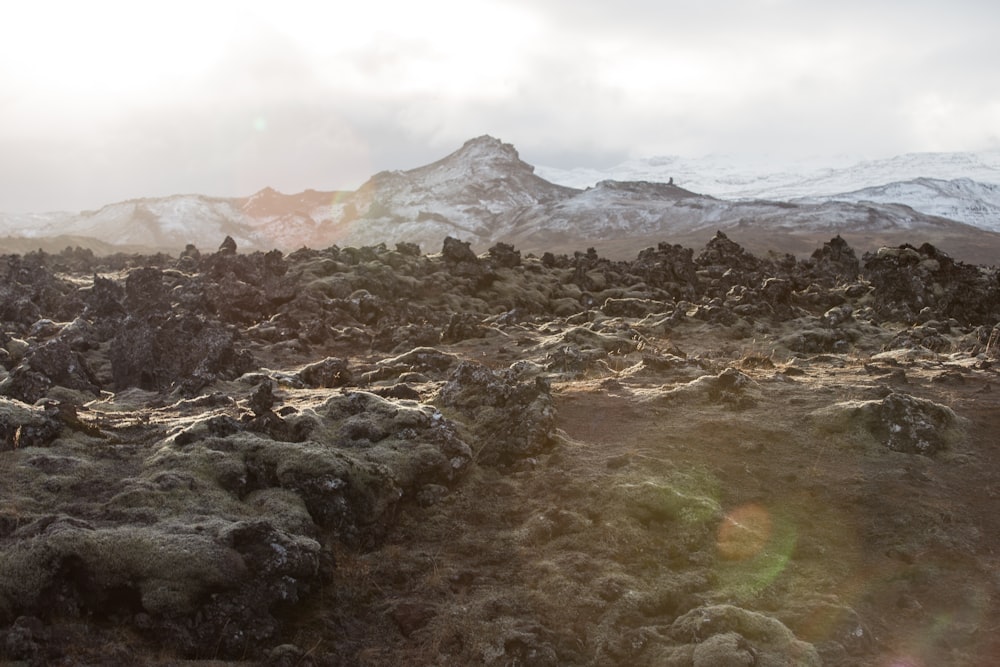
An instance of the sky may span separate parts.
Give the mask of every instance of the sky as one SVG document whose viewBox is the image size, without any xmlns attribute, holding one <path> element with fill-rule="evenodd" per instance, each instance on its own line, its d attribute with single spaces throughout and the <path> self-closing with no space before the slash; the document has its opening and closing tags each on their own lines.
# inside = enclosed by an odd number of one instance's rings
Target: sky
<svg viewBox="0 0 1000 667">
<path fill-rule="evenodd" d="M 89 209 L 131 198 L 196 192 L 215 196 L 246 196 L 267 186 L 283 191 L 354 189 L 379 170 L 412 168 L 442 158 L 476 135 L 489 134 L 515 145 L 525 162 L 559 168 L 607 168 L 632 157 L 742 155 L 773 161 L 847 155 L 873 159 L 907 152 L 1000 150 L 1000 4 L 989 0 L 690 0 L 499 0 L 233 1 L 4 1 L 0 18 L 0 211 L 9 213 Z"/>
</svg>

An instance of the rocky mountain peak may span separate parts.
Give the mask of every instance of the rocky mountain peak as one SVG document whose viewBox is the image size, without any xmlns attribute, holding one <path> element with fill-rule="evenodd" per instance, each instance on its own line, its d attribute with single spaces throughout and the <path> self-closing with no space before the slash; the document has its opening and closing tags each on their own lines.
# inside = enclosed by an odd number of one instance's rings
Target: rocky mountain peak
<svg viewBox="0 0 1000 667">
<path fill-rule="evenodd" d="M 514 146 L 489 135 L 482 135 L 465 142 L 461 148 L 444 158 L 440 163 L 455 164 L 473 168 L 480 167 L 487 167 L 497 170 L 512 170 L 534 172 L 534 167 L 522 161 Z"/>
</svg>

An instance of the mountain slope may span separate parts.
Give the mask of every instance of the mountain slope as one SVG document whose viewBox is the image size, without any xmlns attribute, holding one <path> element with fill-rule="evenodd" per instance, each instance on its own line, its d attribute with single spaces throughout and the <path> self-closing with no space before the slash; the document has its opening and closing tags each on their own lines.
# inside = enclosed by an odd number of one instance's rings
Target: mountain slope
<svg viewBox="0 0 1000 667">
<path fill-rule="evenodd" d="M 882 204 L 904 202 L 921 212 L 964 222 L 989 230 L 1000 232 L 1000 185 L 977 182 L 968 178 L 949 180 L 918 178 L 916 179 L 826 196 L 816 196 L 796 199 L 795 202 L 812 203 L 836 201 L 861 203 L 870 202 Z"/>
</svg>

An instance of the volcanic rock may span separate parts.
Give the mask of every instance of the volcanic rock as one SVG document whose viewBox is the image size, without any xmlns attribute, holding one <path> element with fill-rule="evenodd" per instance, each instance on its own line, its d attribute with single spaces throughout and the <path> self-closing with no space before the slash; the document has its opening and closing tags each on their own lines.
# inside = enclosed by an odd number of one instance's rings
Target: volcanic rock
<svg viewBox="0 0 1000 667">
<path fill-rule="evenodd" d="M 893 451 L 931 456 L 948 448 L 960 437 L 958 417 L 949 407 L 903 393 L 891 392 L 884 398 L 879 400 L 842 402 L 816 412 L 815 416 L 823 427 L 835 431 L 840 431 L 860 426 L 877 442 Z"/>
<path fill-rule="evenodd" d="M 775 618 L 729 605 L 715 605 L 691 610 L 673 622 L 670 629 L 672 635 L 681 640 L 696 639 L 691 656 L 691 664 L 696 667 L 767 665 L 800 665 L 806 667 L 818 667 L 822 664 L 814 646 L 796 639 L 788 628 Z M 672 653 L 676 655 L 686 651 L 675 649 Z"/>
<path fill-rule="evenodd" d="M 760 260 L 721 235 L 701 254 L 663 242 L 624 262 L 586 251 L 535 257 L 498 243 L 478 258 L 462 240 L 429 257 L 407 244 L 241 254 L 232 246 L 210 254 L 99 257 L 77 252 L 0 259 L 0 591 L 0 660 L 94 664 L 215 659 L 283 664 L 733 664 L 881 664 L 926 627 L 926 618 L 960 619 L 945 627 L 953 641 L 916 646 L 925 664 L 972 664 L 988 654 L 997 611 L 975 602 L 996 593 L 989 577 L 996 524 L 988 496 L 997 481 L 989 434 L 996 431 L 996 270 L 962 265 L 928 246 L 896 248 L 868 256 L 860 279 L 851 249 L 836 237 L 805 262 L 778 256 Z M 875 564 L 880 577 L 872 594 L 839 601 Z M 470 207 L 491 195 L 468 190 Z M 385 187 L 414 179 L 388 174 Z"/>
<path fill-rule="evenodd" d="M 343 359 L 329 357 L 323 360 L 310 364 L 301 369 L 297 374 L 299 378 L 306 386 L 318 388 L 331 388 L 345 386 L 352 382 L 352 374 L 348 369 L 348 362 Z"/>
<path fill-rule="evenodd" d="M 60 433 L 62 426 L 51 411 L 27 405 L 20 401 L 0 397 L 0 451 L 28 447 L 44 447 L 53 441 Z"/>
<path fill-rule="evenodd" d="M 896 248 L 881 248 L 875 253 L 866 253 L 862 259 L 864 275 L 874 287 L 874 300 L 872 307 L 881 318 L 907 323 L 917 323 L 921 309 L 929 308 L 941 318 L 954 318 L 965 325 L 994 324 L 1000 317 L 1000 285 L 996 273 L 956 261 L 930 244 L 924 244 L 919 248 L 905 244 Z"/>
<path fill-rule="evenodd" d="M 857 279 L 860 273 L 860 263 L 854 251 L 842 237 L 838 235 L 831 240 L 824 243 L 822 247 L 812 253 L 811 260 L 814 275 L 823 279 L 849 283 Z"/>
<path fill-rule="evenodd" d="M 455 409 L 469 420 L 469 425 L 478 442 L 477 461 L 489 465 L 508 465 L 519 459 L 540 453 L 551 443 L 554 417 L 549 386 L 541 377 L 527 383 L 518 381 L 516 372 L 511 369 L 496 371 L 475 362 L 461 362 L 439 392 L 438 399 L 442 406 Z"/>
</svg>

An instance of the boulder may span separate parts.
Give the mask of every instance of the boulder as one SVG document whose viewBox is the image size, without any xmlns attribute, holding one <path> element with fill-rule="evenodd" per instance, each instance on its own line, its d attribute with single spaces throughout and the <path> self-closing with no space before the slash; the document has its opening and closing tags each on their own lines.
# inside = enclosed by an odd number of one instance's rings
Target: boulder
<svg viewBox="0 0 1000 667">
<path fill-rule="evenodd" d="M 670 627 L 670 634 L 683 644 L 694 644 L 691 667 L 740 667 L 754 665 L 773 667 L 819 667 L 822 663 L 815 647 L 796 638 L 788 628 L 775 618 L 727 604 L 721 604 L 696 608 L 677 618 Z M 676 648 L 670 653 L 678 653 Z"/>
<path fill-rule="evenodd" d="M 331 388 L 344 386 L 350 384 L 354 378 L 349 370 L 347 360 L 333 357 L 328 357 L 320 361 L 307 365 L 297 372 L 297 376 L 305 386 L 317 388 Z"/>
<path fill-rule="evenodd" d="M 760 266 L 760 261 L 740 245 L 729 239 L 727 235 L 718 230 L 695 260 L 695 264 L 699 267 L 721 267 L 725 269 L 735 269 L 741 271 L 752 272 L 757 270 Z"/>
<path fill-rule="evenodd" d="M 0 397 L 0 451 L 30 447 L 45 447 L 57 438 L 61 430 L 62 426 L 53 411 L 24 404 L 23 402 Z"/>
<path fill-rule="evenodd" d="M 813 276 L 829 285 L 854 282 L 860 274 L 860 263 L 855 252 L 841 236 L 838 235 L 812 253 L 811 258 L 811 267 Z"/>
<path fill-rule="evenodd" d="M 99 396 L 101 389 L 98 382 L 81 353 L 72 349 L 68 343 L 60 339 L 53 339 L 41 344 L 30 346 L 21 363 L 11 371 L 10 377 L 0 384 L 0 393 L 22 400 L 27 403 L 34 403 L 46 395 L 52 387 L 59 386 Z"/>
<path fill-rule="evenodd" d="M 489 258 L 496 266 L 504 268 L 513 268 L 521 265 L 521 253 L 512 245 L 504 243 L 498 243 L 488 249 L 488 254 Z"/>
<path fill-rule="evenodd" d="M 489 465 L 509 465 L 520 459 L 540 453 L 550 445 L 555 424 L 555 415 L 548 383 L 540 376 L 531 381 L 519 381 L 517 372 L 511 369 L 496 371 L 476 362 L 461 362 L 439 392 L 437 399 L 441 406 L 454 410 L 463 417 L 475 436 L 478 448 L 477 461 Z"/>
<path fill-rule="evenodd" d="M 256 364 L 250 353 L 238 347 L 238 332 L 199 316 L 182 312 L 142 319 L 130 316 L 112 342 L 110 356 L 114 386 L 118 390 L 130 387 L 160 391 L 180 386 L 186 393 L 194 392 L 218 379 L 233 379 L 255 368 Z"/>
<path fill-rule="evenodd" d="M 959 419 L 951 408 L 901 392 L 890 392 L 886 397 L 876 400 L 840 402 L 815 412 L 814 417 L 821 428 L 834 432 L 849 432 L 855 429 L 860 429 L 886 448 L 898 452 L 931 456 L 949 448 L 960 436 Z"/>
<path fill-rule="evenodd" d="M 464 242 L 450 236 L 444 238 L 442 249 L 442 258 L 448 265 L 456 265 L 465 263 L 474 264 L 478 264 L 478 258 L 472 250 L 470 242 Z"/>
</svg>

